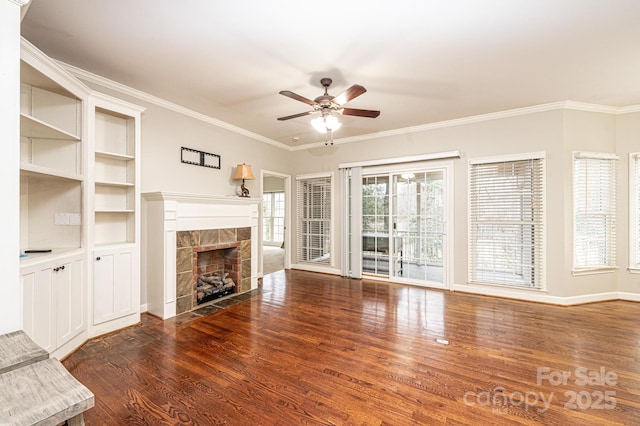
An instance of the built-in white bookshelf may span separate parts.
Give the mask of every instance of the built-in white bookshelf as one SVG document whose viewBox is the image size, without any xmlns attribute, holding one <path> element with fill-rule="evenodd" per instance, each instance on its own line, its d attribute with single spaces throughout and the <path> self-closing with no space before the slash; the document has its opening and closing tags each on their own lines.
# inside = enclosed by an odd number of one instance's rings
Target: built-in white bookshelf
<svg viewBox="0 0 640 426">
<path fill-rule="evenodd" d="M 83 88 L 50 61 L 27 52 L 21 62 L 20 108 L 20 158 L 21 168 L 20 191 L 20 250 L 52 250 L 52 254 L 82 247 L 83 183 L 84 179 L 83 158 L 85 143 L 83 136 Z M 26 256 L 26 262 L 36 256 Z"/>
<path fill-rule="evenodd" d="M 64 356 L 92 337 L 140 322 L 139 165 L 140 118 L 143 108 L 94 91 L 26 40 L 21 40 L 20 129 L 20 216 L 21 282 L 23 298 L 23 322 L 29 336 L 55 356 Z"/>
<path fill-rule="evenodd" d="M 95 185 L 94 198 L 95 219 L 94 236 L 95 246 L 101 246 L 125 243 L 137 243 L 137 227 L 139 211 L 139 194 L 136 156 L 140 109 L 131 109 L 130 114 L 122 113 L 127 109 L 119 102 L 111 106 L 114 101 L 101 97 L 95 100 L 96 104 L 94 112 L 95 133 L 94 152 L 94 181 Z"/>
<path fill-rule="evenodd" d="M 143 108 L 100 93 L 93 93 L 89 99 L 89 111 L 91 142 L 91 151 L 89 169 L 91 188 L 89 204 L 93 211 L 90 229 L 93 248 L 91 265 L 92 285 L 90 292 L 92 300 L 89 335 L 97 335 L 137 323 L 140 319 L 140 201 L 139 174 L 140 119 Z"/>
</svg>

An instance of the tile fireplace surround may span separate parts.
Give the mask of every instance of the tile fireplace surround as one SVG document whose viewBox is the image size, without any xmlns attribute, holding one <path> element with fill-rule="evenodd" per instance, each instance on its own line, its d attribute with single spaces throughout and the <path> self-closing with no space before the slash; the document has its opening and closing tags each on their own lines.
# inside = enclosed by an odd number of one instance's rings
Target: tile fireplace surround
<svg viewBox="0 0 640 426">
<path fill-rule="evenodd" d="M 142 283 L 147 292 L 147 309 L 149 313 L 167 319 L 196 308 L 193 275 L 187 277 L 184 273 L 194 269 L 194 258 L 198 252 L 208 249 L 226 248 L 232 246 L 239 247 L 241 277 L 236 284 L 240 293 L 258 289 L 258 210 L 261 199 L 226 196 L 218 196 L 154 192 L 142 194 L 144 200 L 143 207 L 143 251 L 146 255 L 142 260 Z"/>
<path fill-rule="evenodd" d="M 223 250 L 237 247 L 239 255 L 239 271 L 231 271 L 240 273 L 240 277 L 236 278 L 237 294 L 251 290 L 251 227 L 243 228 L 230 228 L 184 231 L 177 231 L 176 262 L 176 314 L 180 314 L 194 309 L 198 307 L 196 296 L 196 283 L 198 265 L 197 261 L 199 253 L 215 250 Z"/>
</svg>

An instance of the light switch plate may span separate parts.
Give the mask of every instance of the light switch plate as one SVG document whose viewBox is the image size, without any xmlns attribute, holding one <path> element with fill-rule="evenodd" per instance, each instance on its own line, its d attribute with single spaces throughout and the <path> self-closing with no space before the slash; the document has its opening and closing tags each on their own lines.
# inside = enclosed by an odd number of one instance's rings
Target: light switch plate
<svg viewBox="0 0 640 426">
<path fill-rule="evenodd" d="M 55 213 L 54 218 L 54 224 L 57 225 L 68 225 L 69 223 L 69 215 L 65 213 Z"/>
<path fill-rule="evenodd" d="M 79 214 L 75 214 L 71 213 L 70 215 L 69 213 L 69 225 L 81 225 L 81 215 Z"/>
</svg>

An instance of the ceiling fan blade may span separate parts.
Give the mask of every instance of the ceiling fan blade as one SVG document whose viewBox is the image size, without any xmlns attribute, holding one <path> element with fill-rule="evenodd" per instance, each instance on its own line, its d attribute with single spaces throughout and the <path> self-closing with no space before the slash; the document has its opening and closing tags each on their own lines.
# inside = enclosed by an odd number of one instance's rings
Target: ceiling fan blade
<svg viewBox="0 0 640 426">
<path fill-rule="evenodd" d="M 277 120 L 282 121 L 300 117 L 312 114 L 315 111 L 307 111 L 309 112 L 305 112 L 288 116 L 277 118 Z"/>
<path fill-rule="evenodd" d="M 343 115 L 357 116 L 362 117 L 375 118 L 379 116 L 381 111 L 373 110 L 356 109 L 350 108 L 342 108 L 341 113 Z"/>
<path fill-rule="evenodd" d="M 283 95 L 290 98 L 294 99 L 312 106 L 316 105 L 317 104 L 313 101 L 309 99 L 287 90 L 284 90 L 279 92 L 279 94 Z"/>
<path fill-rule="evenodd" d="M 355 84 L 337 96 L 333 98 L 333 102 L 339 104 L 337 105 L 342 105 L 359 96 L 366 92 L 366 89 L 362 86 Z"/>
</svg>

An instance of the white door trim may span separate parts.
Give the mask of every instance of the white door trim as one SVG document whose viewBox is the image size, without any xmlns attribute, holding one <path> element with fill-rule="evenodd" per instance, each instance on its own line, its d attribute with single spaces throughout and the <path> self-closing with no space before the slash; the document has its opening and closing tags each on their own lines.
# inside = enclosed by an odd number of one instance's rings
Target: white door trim
<svg viewBox="0 0 640 426">
<path fill-rule="evenodd" d="M 291 218 L 292 214 L 291 207 L 292 206 L 291 199 L 291 175 L 281 173 L 267 170 L 261 169 L 260 174 L 260 196 L 261 200 L 264 192 L 264 178 L 270 176 L 276 177 L 284 179 L 285 205 L 285 223 L 284 246 L 285 251 L 284 258 L 284 269 L 291 269 L 291 237 L 290 233 L 291 227 Z M 262 252 L 263 240 L 263 219 L 262 204 L 261 202 L 259 212 L 259 225 L 260 223 L 259 240 L 260 250 L 258 250 L 259 256 L 259 276 L 263 277 L 263 256 Z"/>
</svg>

